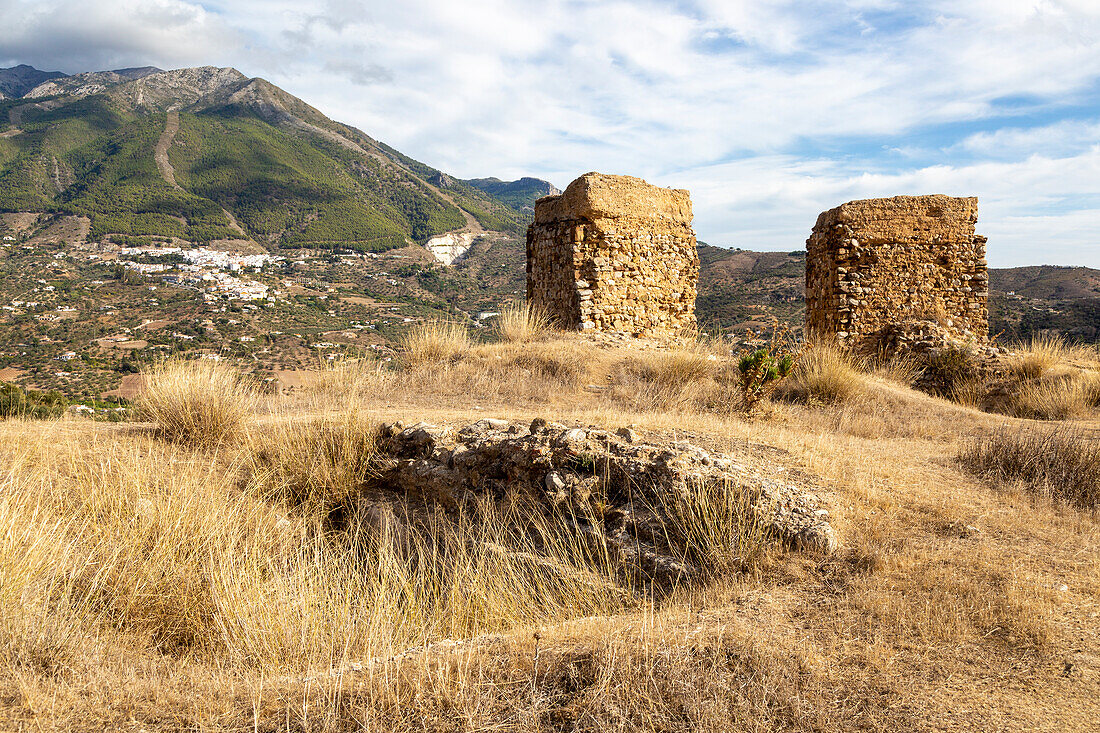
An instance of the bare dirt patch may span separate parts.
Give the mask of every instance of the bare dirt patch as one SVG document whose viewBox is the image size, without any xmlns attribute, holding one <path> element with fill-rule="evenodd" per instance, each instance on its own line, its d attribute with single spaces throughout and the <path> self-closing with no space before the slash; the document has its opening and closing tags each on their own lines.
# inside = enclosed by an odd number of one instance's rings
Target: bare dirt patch
<svg viewBox="0 0 1100 733">
<path fill-rule="evenodd" d="M 101 393 L 101 398 L 116 397 L 120 397 L 126 399 L 134 399 L 140 394 L 144 386 L 144 377 L 139 374 L 131 374 L 122 376 L 122 382 L 119 388 Z"/>
<path fill-rule="evenodd" d="M 76 244 L 86 242 L 90 229 L 90 218 L 81 216 L 62 216 L 50 222 L 40 231 L 28 240 L 28 244 Z"/>
<path fill-rule="evenodd" d="M 280 370 L 275 372 L 275 376 L 281 390 L 295 390 L 314 387 L 320 383 L 323 375 L 320 371 L 312 370 Z"/>
<path fill-rule="evenodd" d="M 18 233 L 26 233 L 34 229 L 43 216 L 41 213 L 33 212 L 18 212 L 1 214 L 0 216 L 6 226 Z"/>
<path fill-rule="evenodd" d="M 25 371 L 14 367 L 7 367 L 3 368 L 0 368 L 0 382 L 9 382 L 14 381 L 26 372 Z"/>
</svg>

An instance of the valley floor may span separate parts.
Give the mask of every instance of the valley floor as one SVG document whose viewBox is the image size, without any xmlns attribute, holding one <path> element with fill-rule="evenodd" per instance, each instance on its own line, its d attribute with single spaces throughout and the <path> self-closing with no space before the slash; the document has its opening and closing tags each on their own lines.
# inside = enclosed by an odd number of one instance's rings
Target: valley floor
<svg viewBox="0 0 1100 733">
<path fill-rule="evenodd" d="M 330 588 L 282 580 L 297 571 L 282 527 L 309 523 L 270 502 L 237 495 L 250 465 L 246 448 L 194 449 L 170 445 L 140 427 L 79 421 L 0 423 L 0 665 L 0 728 L 14 730 L 816 730 L 1100 730 L 1100 524 L 1095 513 L 982 481 L 963 470 L 956 457 L 971 440 L 1006 425 L 1012 430 L 1045 429 L 1044 424 L 980 412 L 869 375 L 860 394 L 824 407 L 777 403 L 754 419 L 677 400 L 686 388 L 653 392 L 645 401 L 619 397 L 601 381 L 620 354 L 569 342 L 561 345 L 483 347 L 469 360 L 404 373 L 322 381 L 316 389 L 262 404 L 247 430 L 299 425 L 352 409 L 364 425 L 396 420 L 460 425 L 485 416 L 528 422 L 535 417 L 689 440 L 718 452 L 750 442 L 781 451 L 824 482 L 841 547 L 829 558 L 771 549 L 751 568 L 655 599 L 517 608 L 488 594 L 448 625 L 407 616 L 420 607 L 406 596 L 387 615 L 356 607 L 347 578 Z M 1081 435 L 1100 436 L 1100 419 L 1074 422 Z"/>
</svg>

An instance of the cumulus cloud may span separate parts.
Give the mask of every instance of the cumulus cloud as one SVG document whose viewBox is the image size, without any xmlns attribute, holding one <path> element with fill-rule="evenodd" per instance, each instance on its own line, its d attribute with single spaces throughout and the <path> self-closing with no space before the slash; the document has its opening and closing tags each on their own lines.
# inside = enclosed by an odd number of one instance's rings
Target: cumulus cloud
<svg viewBox="0 0 1100 733">
<path fill-rule="evenodd" d="M 225 64 L 269 78 L 325 112 L 433 165 L 463 177 L 539 175 L 561 186 L 588 169 L 629 173 L 694 190 L 699 235 L 717 244 L 793 249 L 801 245 L 818 211 L 853 197 L 931 192 L 979 195 L 993 263 L 1014 264 L 1044 260 L 1100 266 L 1100 220 L 1090 225 L 1096 176 L 1096 134 L 1100 129 L 1100 6 L 1091 0 L 759 0 L 549 0 L 406 0 L 397 3 L 374 0 L 121 0 L 110 5 L 53 0 L 0 0 L 10 31 L 0 43 L 0 58 L 70 71 L 111 66 Z M 1042 242 L 1043 226 L 1056 233 L 1057 242 Z"/>
<path fill-rule="evenodd" d="M 4 32 L 0 39 L 0 58 L 10 63 L 26 63 L 49 70 L 58 69 L 68 73 L 143 65 L 179 66 L 231 62 L 232 54 L 228 52 L 242 45 L 242 33 L 199 3 L 180 0 L 115 0 L 111 2 L 89 2 L 82 0 L 0 0 L 0 13 L 5 20 Z"/>
</svg>

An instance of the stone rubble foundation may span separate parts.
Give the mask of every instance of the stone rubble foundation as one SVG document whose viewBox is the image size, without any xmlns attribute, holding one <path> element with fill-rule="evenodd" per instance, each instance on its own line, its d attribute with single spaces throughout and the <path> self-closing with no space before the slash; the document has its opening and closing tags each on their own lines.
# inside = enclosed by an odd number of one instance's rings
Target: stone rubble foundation
<svg viewBox="0 0 1100 733">
<path fill-rule="evenodd" d="M 455 511 L 474 499 L 529 498 L 584 537 L 611 550 L 625 572 L 661 584 L 690 580 L 704 573 L 677 533 L 675 511 L 680 497 L 715 485 L 735 493 L 749 520 L 745 525 L 794 549 L 823 553 L 836 551 L 837 539 L 817 485 L 810 477 L 757 451 L 741 456 L 716 455 L 686 441 L 663 444 L 645 441 L 637 431 L 624 428 L 615 433 L 600 429 L 569 427 L 537 419 L 529 425 L 485 418 L 456 430 L 444 426 L 388 424 L 380 429 L 381 470 L 374 484 L 392 493 L 398 489 L 408 501 Z"/>
</svg>

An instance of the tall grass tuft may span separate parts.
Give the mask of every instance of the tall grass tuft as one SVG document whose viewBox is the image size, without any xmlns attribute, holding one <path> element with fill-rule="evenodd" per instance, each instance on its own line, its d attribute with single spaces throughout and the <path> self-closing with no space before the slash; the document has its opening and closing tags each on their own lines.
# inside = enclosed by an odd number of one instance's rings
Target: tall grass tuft
<svg viewBox="0 0 1100 733">
<path fill-rule="evenodd" d="M 724 363 L 703 347 L 696 347 L 665 351 L 644 351 L 633 356 L 627 366 L 630 371 L 640 379 L 664 388 L 681 389 L 692 383 L 713 379 L 719 372 Z"/>
<path fill-rule="evenodd" d="M 321 361 L 317 388 L 325 396 L 337 399 L 347 399 L 356 397 L 379 385 L 384 378 L 385 372 L 381 362 L 371 359 L 346 356 L 337 359 Z"/>
<path fill-rule="evenodd" d="M 1030 492 L 1073 504 L 1081 508 L 1094 511 L 1100 508 L 1100 442 L 1081 433 L 1064 429 L 1049 431 L 1013 431 L 1003 428 L 970 442 L 960 453 L 958 459 L 970 472 L 1003 485 L 1021 484 Z"/>
<path fill-rule="evenodd" d="M 526 343 L 543 339 L 551 332 L 551 322 L 549 316 L 543 308 L 525 302 L 521 304 L 512 303 L 504 307 L 498 320 L 496 328 L 500 341 L 508 343 Z"/>
<path fill-rule="evenodd" d="M 1015 412 L 1017 416 L 1049 420 L 1059 420 L 1086 417 L 1100 404 L 1100 375 L 1090 372 L 1076 371 L 1061 376 L 1026 382 L 1020 386 L 1019 391 L 1015 398 Z"/>
<path fill-rule="evenodd" d="M 404 363 L 411 367 L 433 364 L 449 361 L 467 351 L 470 346 L 470 337 L 466 326 L 460 323 L 440 320 L 429 320 L 410 329 L 400 340 Z"/>
<path fill-rule="evenodd" d="M 779 387 L 781 394 L 800 401 L 830 403 L 843 402 L 856 396 L 863 391 L 865 378 L 861 372 L 867 368 L 862 360 L 832 341 L 817 340 L 806 344 L 800 353 L 789 376 Z"/>
<path fill-rule="evenodd" d="M 1011 349 L 1018 353 L 1013 359 L 1010 366 L 1012 373 L 1024 379 L 1039 379 L 1051 369 L 1067 360 L 1070 350 L 1063 336 L 1040 335 L 1032 338 L 1029 343 Z"/>
<path fill-rule="evenodd" d="M 749 569 L 759 562 L 767 546 L 766 528 L 762 525 L 754 509 L 750 495 L 739 486 L 726 481 L 716 482 L 689 482 L 681 491 L 668 493 L 659 503 L 659 513 L 671 517 L 665 529 L 676 545 L 682 548 L 684 558 L 703 570 L 709 576 Z"/>
<path fill-rule="evenodd" d="M 186 361 L 170 360 L 158 364 L 143 372 L 144 382 L 137 404 L 142 413 L 155 424 L 159 433 L 170 440 L 197 447 L 211 448 L 233 440 L 242 435 L 257 402 L 257 394 L 235 369 L 213 361 L 204 360 Z"/>
<path fill-rule="evenodd" d="M 359 492 L 370 475 L 376 454 L 377 425 L 361 411 L 351 408 L 336 413 L 306 420 L 283 419 L 253 431 L 249 436 L 248 455 L 250 489 L 264 498 L 296 507 L 322 511 L 338 506 Z"/>
</svg>

